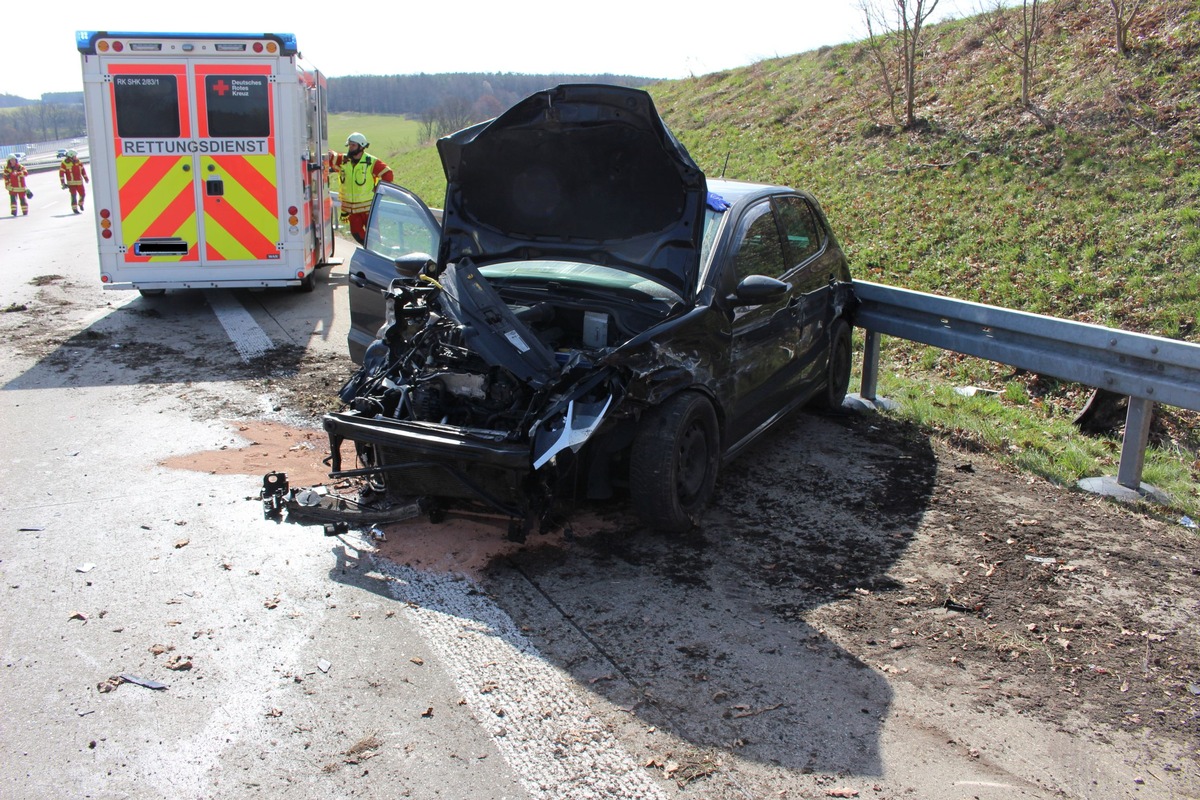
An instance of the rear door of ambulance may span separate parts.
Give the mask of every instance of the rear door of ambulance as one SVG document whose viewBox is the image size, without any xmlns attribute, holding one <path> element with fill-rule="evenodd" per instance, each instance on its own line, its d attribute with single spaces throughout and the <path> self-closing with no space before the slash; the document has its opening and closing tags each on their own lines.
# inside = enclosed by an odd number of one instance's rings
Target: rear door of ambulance
<svg viewBox="0 0 1200 800">
<path fill-rule="evenodd" d="M 130 39 L 121 53 L 110 50 L 103 60 L 102 79 L 108 94 L 104 124 L 111 133 L 112 236 L 115 259 L 101 261 L 115 268 L 114 274 L 102 276 L 105 283 L 143 288 L 283 285 L 296 282 L 295 271 L 284 261 L 276 127 L 280 101 L 275 71 L 281 58 L 244 56 L 251 42 L 198 40 L 191 43 Z"/>
</svg>

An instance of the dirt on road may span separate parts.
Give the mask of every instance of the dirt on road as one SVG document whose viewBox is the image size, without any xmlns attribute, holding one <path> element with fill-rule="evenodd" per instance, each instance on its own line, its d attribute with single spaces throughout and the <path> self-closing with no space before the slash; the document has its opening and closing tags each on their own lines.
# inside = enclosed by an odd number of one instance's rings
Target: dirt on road
<svg viewBox="0 0 1200 800">
<path fill-rule="evenodd" d="M 991 737 L 939 729 L 948 742 L 1017 786 L 1044 771 L 1035 788 L 1049 796 L 1196 796 L 1200 791 L 1200 549 L 1196 532 L 1153 507 L 1132 509 L 1014 472 L 981 454 L 965 452 L 885 415 L 851 414 L 826 419 L 801 415 L 733 463 L 721 476 L 716 501 L 699 529 L 681 537 L 646 533 L 618 503 L 579 509 L 568 529 L 531 537 L 525 546 L 504 541 L 505 521 L 457 513 L 438 526 L 421 519 L 389 526 L 380 553 L 401 564 L 473 575 L 554 661 L 649 730 L 670 734 L 672 745 L 644 742 L 646 763 L 654 769 L 692 770 L 680 785 L 697 796 L 818 796 L 835 785 L 806 775 L 870 776 L 882 770 L 883 721 L 903 695 L 916 697 L 930 714 L 966 715 Z M 1029 722 L 1123 767 L 1126 778 L 1099 775 L 1090 791 L 1063 778 L 1050 755 L 1033 770 L 1018 766 L 1039 753 L 1038 743 L 1018 743 Z M 339 364 L 271 382 L 290 407 L 316 409 Z M 273 467 L 287 472 L 289 459 L 313 461 L 309 433 L 288 432 Z M 863 785 L 876 797 L 904 796 L 912 787 L 876 779 Z M 224 452 L 222 469 L 255 473 L 262 462 Z M 546 622 L 546 601 L 566 623 L 565 632 Z M 256 441 L 269 435 L 261 423 L 241 422 Z M 200 454 L 192 467 L 212 468 L 212 457 Z M 811 682 L 824 680 L 823 701 Z"/>
<path fill-rule="evenodd" d="M 921 786 L 953 779 L 915 754 L 909 775 L 895 775 L 894 754 L 923 735 L 978 765 L 977 785 L 1012 785 L 1035 797 L 1200 797 L 1200 537 L 1158 507 L 1129 508 L 1029 477 L 881 414 L 797 416 L 728 466 L 702 527 L 680 537 L 648 533 L 618 504 L 590 506 L 572 516 L 570 528 L 532 537 L 523 546 L 504 541 L 505 521 L 459 514 L 436 526 L 423 519 L 387 526 L 382 556 L 420 569 L 470 573 L 552 661 L 612 709 L 609 723 L 626 734 L 641 762 L 694 797 L 922 797 Z M 74 364 L 101 354 L 142 383 L 175 393 L 184 381 L 200 416 L 228 418 L 230 430 L 253 444 L 175 459 L 170 467 L 256 476 L 271 470 L 288 472 L 293 486 L 322 481 L 326 441 L 315 425 L 352 369 L 347 358 L 292 349 L 263 363 L 240 365 L 230 352 L 219 359 L 170 343 L 170 323 L 139 303 L 120 311 L 141 321 L 137 338 L 107 322 L 64 337 L 70 282 L 51 275 L 39 286 L 37 306 L 4 308 L 0 326 L 17 353 L 39 364 L 19 385 L 70 384 Z M 264 402 L 230 401 L 204 385 L 232 379 Z M 1085 766 L 1062 755 L 1066 750 L 1089 754 Z"/>
</svg>

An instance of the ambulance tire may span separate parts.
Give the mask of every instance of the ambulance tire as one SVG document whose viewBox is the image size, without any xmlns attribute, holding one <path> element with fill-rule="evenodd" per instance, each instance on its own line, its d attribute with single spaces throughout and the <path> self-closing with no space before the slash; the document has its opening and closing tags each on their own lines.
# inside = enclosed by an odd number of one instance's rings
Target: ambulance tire
<svg viewBox="0 0 1200 800">
<path fill-rule="evenodd" d="M 164 295 L 166 291 L 165 289 L 139 289 L 140 296 L 148 298 L 151 297 L 156 297 Z"/>
<path fill-rule="evenodd" d="M 315 288 L 315 271 L 305 277 L 296 288 L 298 292 L 305 293 L 311 293 Z"/>
</svg>

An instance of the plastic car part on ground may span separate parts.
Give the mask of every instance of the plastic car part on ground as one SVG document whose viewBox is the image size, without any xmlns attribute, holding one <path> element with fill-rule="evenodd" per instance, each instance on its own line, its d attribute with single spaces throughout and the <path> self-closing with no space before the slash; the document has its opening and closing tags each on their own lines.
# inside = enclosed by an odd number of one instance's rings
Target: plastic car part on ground
<svg viewBox="0 0 1200 800">
<path fill-rule="evenodd" d="M 405 503 L 396 503 L 374 493 L 367 487 L 354 494 L 340 494 L 329 491 L 328 487 L 296 488 L 290 487 L 285 473 L 271 472 L 264 475 L 260 496 L 266 518 L 282 519 L 285 513 L 289 521 L 318 523 L 343 524 L 347 527 L 333 529 L 334 533 L 343 532 L 350 526 L 368 526 L 408 520 L 429 512 L 426 504 L 416 500 Z"/>
</svg>

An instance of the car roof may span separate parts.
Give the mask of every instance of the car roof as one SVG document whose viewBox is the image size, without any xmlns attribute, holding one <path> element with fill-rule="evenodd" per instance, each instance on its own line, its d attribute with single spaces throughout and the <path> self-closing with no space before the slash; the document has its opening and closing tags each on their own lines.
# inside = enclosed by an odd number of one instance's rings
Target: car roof
<svg viewBox="0 0 1200 800">
<path fill-rule="evenodd" d="M 781 185 L 722 179 L 709 178 L 707 182 L 709 192 L 720 196 L 732 205 L 737 202 L 780 193 L 792 193 L 805 194 L 804 192 Z"/>
</svg>

